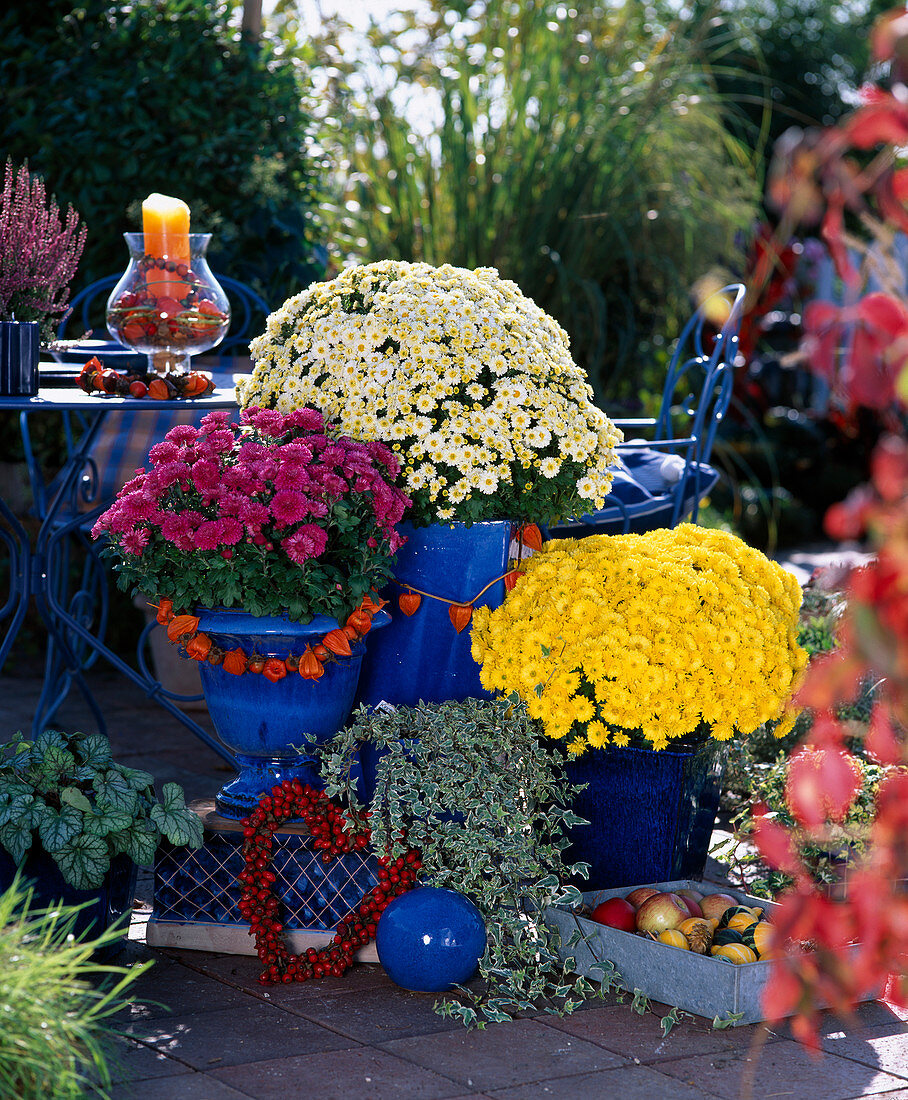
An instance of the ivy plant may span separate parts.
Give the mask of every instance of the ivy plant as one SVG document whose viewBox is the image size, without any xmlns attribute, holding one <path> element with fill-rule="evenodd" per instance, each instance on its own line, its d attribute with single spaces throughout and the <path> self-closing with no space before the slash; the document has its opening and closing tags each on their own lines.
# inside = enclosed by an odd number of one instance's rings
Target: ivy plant
<svg viewBox="0 0 908 1100">
<path fill-rule="evenodd" d="M 165 783 L 158 801 L 152 774 L 113 762 L 109 740 L 101 734 L 68 733 L 46 730 L 30 741 L 20 736 L 0 746 L 0 842 L 17 864 L 21 864 L 34 843 L 40 845 L 56 862 L 65 881 L 78 890 L 99 888 L 114 856 L 124 853 L 137 864 L 150 865 L 162 836 L 177 846 L 201 847 L 203 831 L 200 818 L 186 807 L 183 791 L 177 783 Z"/>
<path fill-rule="evenodd" d="M 564 805 L 576 790 L 519 700 L 468 700 L 403 707 L 358 708 L 347 728 L 318 750 L 327 794 L 360 808 L 354 766 L 357 748 L 368 747 L 377 758 L 370 822 L 375 850 L 397 856 L 411 846 L 422 850 L 423 882 L 455 889 L 470 897 L 484 916 L 488 935 L 487 948 L 480 965 L 480 990 L 463 988 L 435 1005 L 441 1015 L 459 1017 L 468 1027 L 512 1019 L 516 1013 L 533 1010 L 562 1015 L 572 1013 L 586 997 L 600 994 L 599 986 L 572 972 L 573 958 L 559 958 L 560 935 L 540 918 L 547 905 L 580 903 L 580 892 L 562 884 L 585 865 L 565 866 L 561 855 L 569 842 L 564 831 L 573 824 L 585 823 Z"/>
</svg>

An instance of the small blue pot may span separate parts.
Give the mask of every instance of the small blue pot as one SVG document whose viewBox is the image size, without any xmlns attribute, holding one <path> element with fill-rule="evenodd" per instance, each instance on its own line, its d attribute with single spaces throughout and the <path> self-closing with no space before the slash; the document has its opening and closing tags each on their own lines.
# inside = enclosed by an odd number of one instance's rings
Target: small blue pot
<svg viewBox="0 0 908 1100">
<path fill-rule="evenodd" d="M 237 777 L 222 787 L 215 799 L 218 811 L 224 816 L 241 819 L 257 806 L 262 793 L 284 780 L 298 779 L 321 790 L 322 784 L 306 735 L 319 744 L 326 742 L 344 725 L 352 707 L 366 644 L 361 641 L 352 646 L 352 656 L 325 663 L 323 677 L 312 682 L 293 672 L 274 683 L 257 673 L 236 676 L 206 662 L 199 663 L 203 692 L 219 738 L 235 754 L 240 771 Z M 302 654 L 307 644 L 314 645 L 340 624 L 334 619 L 319 615 L 306 625 L 279 618 L 253 616 L 238 610 L 200 610 L 198 627 L 220 647 L 281 658 Z M 390 619 L 381 611 L 373 617 L 372 630 L 381 629 Z"/>
<path fill-rule="evenodd" d="M 5 849 L 0 848 L 0 894 L 12 884 L 17 870 L 22 870 L 22 886 L 32 886 L 34 890 L 32 908 L 47 908 L 59 903 L 84 906 L 75 917 L 74 931 L 77 938 L 96 937 L 121 920 L 124 937 L 128 928 L 128 915 L 132 910 L 137 878 L 137 865 L 125 854 L 114 856 L 109 869 L 101 886 L 94 890 L 78 890 L 65 881 L 56 861 L 35 840 L 18 867 Z M 99 957 L 105 957 L 119 948 L 115 942 L 97 953 Z"/>
<path fill-rule="evenodd" d="M 591 865 L 588 883 L 576 879 L 577 884 L 595 890 L 701 877 L 718 808 L 726 751 L 720 743 L 710 740 L 693 751 L 684 752 L 630 747 L 590 750 L 565 766 L 570 782 L 589 784 L 572 802 L 572 809 L 591 824 L 569 829 L 571 844 L 563 853 L 566 864 L 583 861 Z"/>
<path fill-rule="evenodd" d="M 39 361 L 40 325 L 36 322 L 2 321 L 0 325 L 0 396 L 33 396 L 38 393 L 39 377 L 38 365 Z"/>
<path fill-rule="evenodd" d="M 393 982 L 409 991 L 437 993 L 444 992 L 471 979 L 486 949 L 486 930 L 482 916 L 472 901 L 457 891 L 439 887 L 420 887 L 394 899 L 383 912 L 377 927 L 375 941 L 380 963 Z"/>
<path fill-rule="evenodd" d="M 458 603 L 469 603 L 486 584 L 506 574 L 512 531 L 511 521 L 488 521 L 466 526 L 460 523 L 416 528 L 405 522 L 396 527 L 408 540 L 397 553 L 396 583 L 383 592 L 393 613 L 392 625 L 371 645 L 364 659 L 357 701 L 372 706 L 382 701 L 395 705 L 411 706 L 419 702 L 459 701 L 469 697 L 490 698 L 479 679 L 479 666 L 471 655 L 471 627 L 456 633 L 449 616 L 449 604 L 424 596 L 418 610 L 409 618 L 398 609 L 398 598 L 409 586 Z M 506 594 L 504 580 L 499 580 L 477 600 L 475 606 L 499 607 Z"/>
</svg>

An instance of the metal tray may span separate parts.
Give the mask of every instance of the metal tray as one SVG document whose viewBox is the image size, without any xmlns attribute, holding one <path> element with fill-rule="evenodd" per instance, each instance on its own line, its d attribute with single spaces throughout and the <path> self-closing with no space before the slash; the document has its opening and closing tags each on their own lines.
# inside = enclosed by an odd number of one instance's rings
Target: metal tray
<svg viewBox="0 0 908 1100">
<path fill-rule="evenodd" d="M 573 933 L 579 930 L 587 940 L 559 949 L 562 959 L 574 956 L 576 972 L 588 976 L 605 961 L 612 962 L 624 987 L 631 992 L 639 990 L 648 997 L 702 1017 L 730 1022 L 737 1026 L 763 1020 L 761 1001 L 772 963 L 760 961 L 735 965 L 707 955 L 700 955 L 602 925 L 563 909 L 550 907 L 545 913 L 546 923 L 560 931 L 563 943 L 567 945 Z M 717 886 L 712 892 L 726 893 L 747 905 L 758 905 L 770 913 L 775 903 L 748 895 L 737 889 Z M 603 900 L 628 894 L 634 886 L 584 893 L 584 901 L 593 908 Z M 705 884 L 688 879 L 646 884 L 663 891 L 688 888 L 703 892 Z M 879 991 L 874 991 L 862 999 L 872 1001 Z"/>
</svg>

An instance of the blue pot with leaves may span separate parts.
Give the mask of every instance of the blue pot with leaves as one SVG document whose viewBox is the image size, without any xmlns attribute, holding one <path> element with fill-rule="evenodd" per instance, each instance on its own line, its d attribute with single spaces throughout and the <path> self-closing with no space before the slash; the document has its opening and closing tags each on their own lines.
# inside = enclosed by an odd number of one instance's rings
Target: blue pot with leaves
<svg viewBox="0 0 908 1100">
<path fill-rule="evenodd" d="M 201 818 L 186 806 L 182 790 L 176 783 L 164 783 L 160 800 L 155 792 L 152 774 L 116 763 L 112 758 L 109 740 L 101 734 L 66 733 L 46 729 L 33 740 L 14 739 L 0 749 L 0 890 L 8 889 L 17 874 L 34 889 L 37 905 L 49 906 L 59 902 L 84 905 L 75 922 L 76 935 L 98 935 L 119 920 L 124 920 L 132 909 L 137 865 L 151 866 L 162 837 L 177 846 L 200 847 L 203 834 Z"/>
</svg>

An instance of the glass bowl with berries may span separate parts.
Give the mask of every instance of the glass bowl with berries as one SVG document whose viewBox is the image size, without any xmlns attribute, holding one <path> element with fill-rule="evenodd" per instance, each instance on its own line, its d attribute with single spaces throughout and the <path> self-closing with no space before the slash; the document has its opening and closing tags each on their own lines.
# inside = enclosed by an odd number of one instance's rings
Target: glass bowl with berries
<svg viewBox="0 0 908 1100">
<path fill-rule="evenodd" d="M 148 373 L 167 374 L 188 372 L 191 356 L 210 350 L 222 341 L 230 326 L 230 306 L 226 295 L 209 268 L 205 256 L 211 234 L 189 234 L 189 263 L 149 255 L 146 251 L 144 233 L 125 233 L 124 237 L 130 254 L 129 266 L 108 299 L 106 314 L 107 327 L 113 338 L 122 344 L 148 356 Z"/>
</svg>

